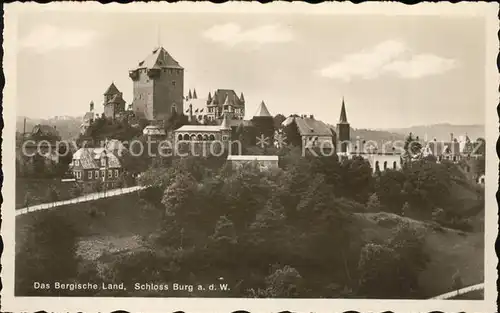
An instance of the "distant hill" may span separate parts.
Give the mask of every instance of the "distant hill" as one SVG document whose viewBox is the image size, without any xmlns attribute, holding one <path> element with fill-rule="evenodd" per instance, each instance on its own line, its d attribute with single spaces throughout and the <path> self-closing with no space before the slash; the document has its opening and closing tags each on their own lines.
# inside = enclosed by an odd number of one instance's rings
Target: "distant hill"
<svg viewBox="0 0 500 313">
<path fill-rule="evenodd" d="M 453 133 L 454 137 L 457 138 L 466 134 L 468 135 L 471 140 L 475 140 L 478 138 L 484 138 L 485 134 L 485 125 L 455 125 L 444 123 L 442 124 L 422 125 L 418 126 L 414 126 L 406 128 L 384 129 L 386 131 L 402 134 L 406 135 L 410 133 L 414 134 L 422 139 L 425 139 L 427 134 L 427 140 L 432 140 L 435 138 L 438 140 L 450 140 L 450 134 Z"/>
<path fill-rule="evenodd" d="M 42 119 L 26 118 L 26 132 L 30 133 L 35 125 L 40 124 L 44 124 L 52 126 L 55 126 L 61 137 L 64 140 L 74 139 L 74 138 L 78 137 L 82 121 L 82 117 L 64 116 L 57 116 L 47 119 Z M 16 122 L 16 131 L 22 134 L 24 125 L 24 116 L 18 116 Z"/>
</svg>

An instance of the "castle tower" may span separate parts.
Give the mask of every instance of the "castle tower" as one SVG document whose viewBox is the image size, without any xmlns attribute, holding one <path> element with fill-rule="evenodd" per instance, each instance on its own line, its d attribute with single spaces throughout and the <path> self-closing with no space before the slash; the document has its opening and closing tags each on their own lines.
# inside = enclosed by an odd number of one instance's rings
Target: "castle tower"
<svg viewBox="0 0 500 313">
<path fill-rule="evenodd" d="M 271 143 L 274 137 L 274 121 L 273 117 L 269 112 L 263 100 L 258 107 L 258 108 L 252 119 L 252 123 L 256 130 L 256 137 L 264 136 L 264 138 L 269 138 L 269 142 Z"/>
<path fill-rule="evenodd" d="M 226 114 L 223 114 L 223 119 L 220 126 L 220 129 L 223 141 L 229 141 L 231 138 L 231 128 Z"/>
<path fill-rule="evenodd" d="M 173 111 L 180 112 L 184 112 L 183 105 L 183 100 L 184 96 L 183 92 L 184 82 L 184 69 L 179 64 L 163 47 L 159 47 L 152 52 L 146 59 L 140 62 L 137 67 L 129 71 L 129 75 L 133 82 L 133 89 L 134 99 L 132 105 L 133 110 L 136 116 L 152 121 L 164 120 L 170 117 Z"/>
<path fill-rule="evenodd" d="M 122 93 L 118 90 L 113 81 L 104 94 L 104 104 L 103 102 L 104 110 L 104 114 L 106 118 L 114 119 L 121 113 L 125 111 L 125 101 L 123 100 Z"/>
<path fill-rule="evenodd" d="M 344 98 L 342 100 L 342 104 L 339 122 L 338 121 L 337 127 L 338 141 L 340 144 L 340 148 L 339 152 L 343 153 L 347 153 L 350 140 L 350 125 L 347 120 L 345 105 Z"/>
</svg>

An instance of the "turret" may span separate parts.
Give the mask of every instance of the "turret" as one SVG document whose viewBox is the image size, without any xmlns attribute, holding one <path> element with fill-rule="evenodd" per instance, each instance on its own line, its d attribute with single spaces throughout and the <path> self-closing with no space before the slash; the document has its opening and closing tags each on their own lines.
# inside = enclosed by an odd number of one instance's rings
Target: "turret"
<svg viewBox="0 0 500 313">
<path fill-rule="evenodd" d="M 347 118 L 344 98 L 342 98 L 342 103 L 340 117 L 337 126 L 338 141 L 340 144 L 340 151 L 338 151 L 342 153 L 346 153 L 348 152 L 348 148 L 350 141 L 350 125 L 347 120 Z"/>
<path fill-rule="evenodd" d="M 211 92 L 208 93 L 207 101 L 207 105 L 211 103 L 212 101 L 212 99 Z"/>
<path fill-rule="evenodd" d="M 191 90 L 190 88 L 188 94 L 188 99 L 192 99 L 192 95 Z"/>
<path fill-rule="evenodd" d="M 264 136 L 264 138 L 268 138 L 271 140 L 268 142 L 272 142 L 274 135 L 274 120 L 267 107 L 263 100 L 258 107 L 257 110 L 252 119 L 252 123 L 256 130 L 256 136 L 259 137 Z"/>
<path fill-rule="evenodd" d="M 193 89 L 193 96 L 192 94 L 193 98 L 193 99 L 197 99 L 197 96 L 196 89 Z"/>
<path fill-rule="evenodd" d="M 243 104 L 245 101 L 244 97 L 243 92 L 241 92 L 240 99 L 240 100 Z"/>
</svg>

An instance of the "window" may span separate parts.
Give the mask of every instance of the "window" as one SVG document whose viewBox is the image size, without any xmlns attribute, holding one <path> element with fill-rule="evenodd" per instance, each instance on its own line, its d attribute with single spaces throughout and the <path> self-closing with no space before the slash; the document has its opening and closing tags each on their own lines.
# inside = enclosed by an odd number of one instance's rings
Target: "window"
<svg viewBox="0 0 500 313">
<path fill-rule="evenodd" d="M 223 135 L 222 138 L 222 140 L 226 141 L 227 139 L 228 141 L 228 136 L 227 135 Z"/>
<path fill-rule="evenodd" d="M 179 134 L 178 136 L 178 140 L 181 141 L 183 139 L 182 134 Z"/>
<path fill-rule="evenodd" d="M 101 166 L 104 167 L 106 166 L 106 163 L 105 158 L 101 158 Z"/>
<path fill-rule="evenodd" d="M 397 164 L 395 160 L 393 163 L 393 169 L 396 169 L 397 168 Z"/>
<path fill-rule="evenodd" d="M 196 139 L 196 135 L 194 134 L 193 133 L 190 137 L 191 141 L 195 141 Z"/>
<path fill-rule="evenodd" d="M 99 172 L 97 169 L 94 174 L 95 174 L 95 179 L 98 179 L 99 177 Z"/>
<path fill-rule="evenodd" d="M 93 173 L 93 171 L 89 171 L 88 174 L 88 179 L 92 179 Z"/>
<path fill-rule="evenodd" d="M 188 134 L 184 134 L 183 140 L 184 139 L 186 141 L 190 140 L 189 139 L 189 135 Z"/>
<path fill-rule="evenodd" d="M 80 161 L 78 160 L 74 160 L 74 164 L 75 166 L 79 166 L 80 165 Z"/>
<path fill-rule="evenodd" d="M 171 82 L 172 86 L 176 86 L 176 81 L 173 81 Z"/>
<path fill-rule="evenodd" d="M 108 173 L 108 178 L 112 178 L 113 177 L 113 173 L 112 170 L 109 170 Z"/>
<path fill-rule="evenodd" d="M 118 177 L 119 176 L 119 172 L 116 168 L 115 170 L 115 177 Z"/>
<path fill-rule="evenodd" d="M 387 168 L 387 161 L 384 161 L 384 165 L 382 166 L 384 166 L 384 170 L 388 169 Z"/>
<path fill-rule="evenodd" d="M 202 141 L 203 139 L 203 137 L 200 133 L 199 135 L 198 133 L 197 138 L 198 141 Z"/>
<path fill-rule="evenodd" d="M 81 179 L 81 171 L 76 171 L 75 174 L 76 172 L 76 177 L 77 179 Z"/>
<path fill-rule="evenodd" d="M 101 175 L 99 175 L 103 178 L 105 178 L 105 170 L 101 170 Z"/>
<path fill-rule="evenodd" d="M 214 141 L 215 139 L 215 137 L 212 133 L 209 137 L 210 142 L 211 141 Z"/>
</svg>

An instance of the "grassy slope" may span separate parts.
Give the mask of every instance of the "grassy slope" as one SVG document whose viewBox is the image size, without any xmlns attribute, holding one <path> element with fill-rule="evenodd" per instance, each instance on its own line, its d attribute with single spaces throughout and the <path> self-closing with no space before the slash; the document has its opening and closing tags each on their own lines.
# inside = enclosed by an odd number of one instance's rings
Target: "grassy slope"
<svg viewBox="0 0 500 313">
<path fill-rule="evenodd" d="M 90 253 L 94 254 L 96 249 L 103 249 L 110 250 L 110 244 L 115 247 L 130 248 L 137 246 L 136 236 L 143 236 L 151 234 L 158 227 L 160 219 L 160 212 L 153 209 L 144 209 L 137 194 L 134 193 L 95 201 L 88 203 L 82 203 L 59 207 L 50 212 L 62 216 L 66 220 L 73 225 L 81 237 L 80 245 L 83 250 L 83 254 Z M 16 243 L 22 244 L 25 233 L 38 216 L 48 212 L 41 211 L 16 217 Z M 97 214 L 93 218 L 89 212 L 93 208 L 97 209 Z"/>
<path fill-rule="evenodd" d="M 16 209 L 24 207 L 25 196 L 29 191 L 30 197 L 30 205 L 52 202 L 46 199 L 51 187 L 54 186 L 59 193 L 60 199 L 68 199 L 72 198 L 70 191 L 75 184 L 71 182 L 63 182 L 59 179 L 30 179 L 16 178 Z"/>
<path fill-rule="evenodd" d="M 379 242 L 387 239 L 396 223 L 400 219 L 404 219 L 408 221 L 413 225 L 423 230 L 425 234 L 425 249 L 431 259 L 426 269 L 420 276 L 420 283 L 425 291 L 426 296 L 431 297 L 451 291 L 452 277 L 456 269 L 460 270 L 463 282 L 466 286 L 484 282 L 484 233 L 480 231 L 471 233 L 466 233 L 446 228 L 441 231 L 432 229 L 429 224 L 387 213 L 365 213 L 363 214 L 357 214 L 359 225 L 368 241 Z"/>
</svg>

